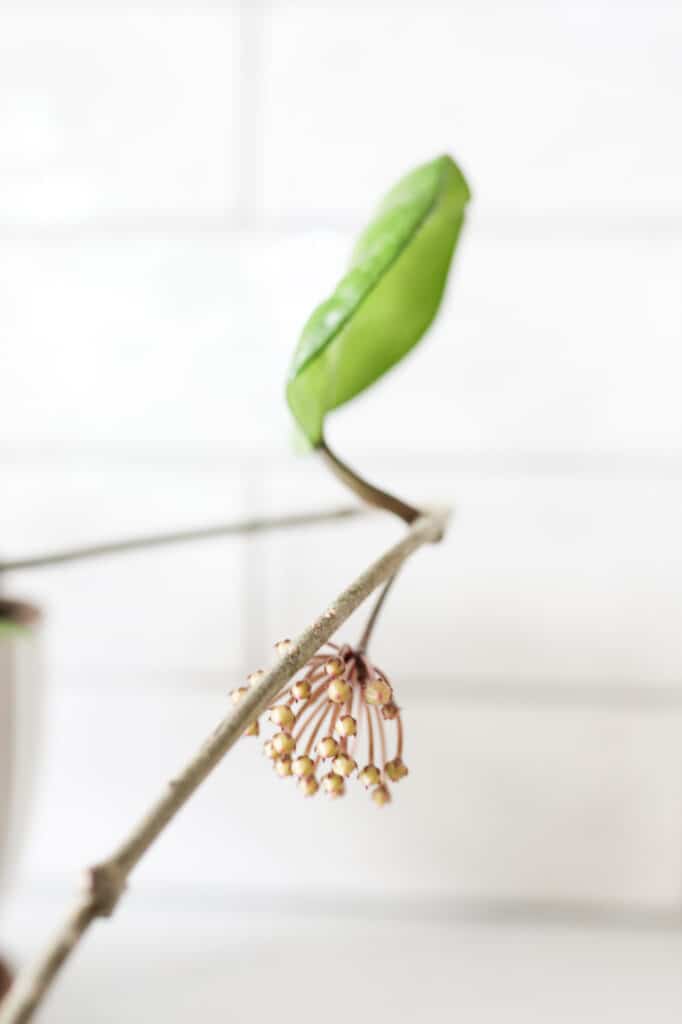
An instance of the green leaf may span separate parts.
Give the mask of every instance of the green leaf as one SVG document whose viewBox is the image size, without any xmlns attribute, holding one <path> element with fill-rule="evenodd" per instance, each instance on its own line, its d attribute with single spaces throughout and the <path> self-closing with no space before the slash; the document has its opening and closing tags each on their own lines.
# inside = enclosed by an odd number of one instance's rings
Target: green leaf
<svg viewBox="0 0 682 1024">
<path fill-rule="evenodd" d="M 412 171 L 391 190 L 357 243 L 348 271 L 330 298 L 315 310 L 304 328 L 293 358 L 287 385 L 287 400 L 294 416 L 312 446 L 322 443 L 325 414 L 361 393 L 404 357 L 416 344 L 433 321 L 441 301 L 452 256 L 463 221 L 469 190 L 462 174 L 450 156 L 443 156 Z"/>
</svg>

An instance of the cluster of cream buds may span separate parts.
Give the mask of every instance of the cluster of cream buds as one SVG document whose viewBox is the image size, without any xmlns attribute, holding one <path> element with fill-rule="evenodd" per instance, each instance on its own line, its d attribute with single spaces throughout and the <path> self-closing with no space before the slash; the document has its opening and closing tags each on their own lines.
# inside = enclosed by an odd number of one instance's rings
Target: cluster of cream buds
<svg viewBox="0 0 682 1024">
<path fill-rule="evenodd" d="M 344 796 L 347 780 L 355 774 L 379 807 L 391 800 L 389 783 L 397 783 L 409 773 L 402 759 L 403 734 L 400 710 L 394 700 L 392 688 L 385 675 L 374 666 L 363 652 L 346 645 L 329 644 L 311 659 L 298 677 L 279 694 L 268 710 L 268 718 L 278 731 L 264 743 L 264 751 L 280 777 L 295 777 L 304 796 L 314 796 L 321 786 L 331 798 Z M 387 759 L 387 723 L 392 723 L 396 736 L 396 749 L 393 759 Z M 232 698 L 237 703 L 264 674 L 259 671 L 248 678 L 249 686 L 233 691 Z M 282 641 L 275 646 L 280 655 L 286 654 L 290 646 L 290 641 Z M 246 731 L 245 735 L 259 735 L 259 724 L 255 721 Z M 358 767 L 359 756 L 364 749 L 363 768 Z"/>
</svg>

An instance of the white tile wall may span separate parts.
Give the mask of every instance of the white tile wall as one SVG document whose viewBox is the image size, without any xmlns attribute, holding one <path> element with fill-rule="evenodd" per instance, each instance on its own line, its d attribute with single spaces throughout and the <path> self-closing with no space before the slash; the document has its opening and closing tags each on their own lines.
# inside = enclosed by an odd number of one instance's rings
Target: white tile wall
<svg viewBox="0 0 682 1024">
<path fill-rule="evenodd" d="M 281 902 L 296 893 L 325 902 L 365 897 L 371 905 L 384 900 L 437 903 L 442 898 L 464 902 L 601 905 L 623 909 L 671 909 L 679 898 L 680 799 L 681 795 L 680 710 L 603 709 L 479 705 L 413 699 L 406 706 L 406 757 L 413 773 L 396 788 L 393 806 L 380 813 L 356 781 L 344 801 L 304 800 L 291 782 L 275 777 L 256 740 L 244 740 L 181 815 L 140 868 L 137 886 L 153 883 L 216 885 L 247 901 L 262 890 Z M 48 705 L 50 726 L 43 767 L 44 779 L 26 869 L 41 880 L 59 880 L 111 849 L 159 790 L 159 780 L 169 776 L 211 731 L 226 702 L 220 694 L 136 693 L 94 689 L 90 692 L 53 691 Z"/>
<path fill-rule="evenodd" d="M 452 149 L 471 177 L 480 215 L 536 220 L 544 215 L 680 215 L 679 180 L 682 162 L 678 141 L 668 128 L 676 121 L 682 77 L 679 60 L 682 26 L 677 6 L 663 2 L 618 5 L 551 0 L 517 4 L 469 0 L 455 6 L 443 2 L 413 5 L 278 4 L 265 22 L 263 95 L 265 117 L 263 203 L 272 213 L 362 214 L 370 196 L 382 194 L 388 165 L 399 170 L 421 160 L 424 153 Z"/>
<path fill-rule="evenodd" d="M 453 500 L 458 510 L 448 542 L 407 566 L 377 635 L 377 653 L 394 676 L 408 711 L 411 776 L 390 812 L 378 817 L 359 795 L 345 806 L 303 805 L 277 787 L 254 749 L 236 752 L 141 869 L 147 882 L 204 882 L 247 892 L 365 893 L 498 904 L 570 903 L 670 910 L 680 906 L 680 648 L 682 419 L 679 407 L 682 215 L 678 190 L 682 151 L 674 126 L 682 95 L 681 16 L 673 4 L 466 3 L 201 5 L 190 9 L 161 1 L 147 7 L 2 7 L 0 20 L 0 555 L 135 533 L 211 523 L 254 512 L 323 506 L 348 500 L 313 461 L 292 458 L 282 381 L 297 330 L 339 276 L 357 228 L 382 192 L 406 167 L 449 148 L 471 177 L 475 199 L 443 315 L 426 343 L 379 388 L 336 415 L 329 432 L 341 452 L 376 479 L 417 500 Z M 46 605 L 50 701 L 43 778 L 25 872 L 30 879 L 62 879 L 110 844 L 222 713 L 225 689 L 268 657 L 272 640 L 296 631 L 401 530 L 378 517 L 328 530 L 156 552 L 13 577 L 7 584 Z M 320 829 L 338 838 L 316 859 Z"/>
<path fill-rule="evenodd" d="M 50 997 L 48 1012 L 54 1021 L 145 1024 L 149 1019 L 182 1024 L 190 1007 L 201 1020 L 221 1020 L 227 1005 L 237 1019 L 279 1020 L 282 1024 L 296 1024 L 301 1015 L 301 1002 L 323 1013 L 328 1024 L 344 1024 L 348 1017 L 348 1000 L 338 996 L 340 963 L 366 1020 L 389 1018 L 397 1024 L 408 1024 L 424 1014 L 434 1024 L 448 1024 L 461 1006 L 472 1024 L 489 1024 L 502 1018 L 514 1024 L 572 1024 L 576 1019 L 592 1024 L 611 1019 L 627 1024 L 639 1024 L 655 1013 L 658 1024 L 677 1024 L 682 1004 L 679 963 L 682 936 L 671 929 L 602 927 L 520 921 L 435 922 L 403 917 L 392 906 L 381 919 L 354 918 L 337 906 L 311 916 L 302 911 L 303 900 L 296 900 L 288 913 L 268 913 L 266 901 L 255 914 L 211 894 L 193 905 L 162 890 L 153 901 L 147 893 L 131 892 L 112 923 L 102 922 L 90 931 L 73 970 L 66 971 Z M 33 951 L 31 914 L 59 913 L 53 902 L 25 895 L 8 921 L 17 951 Z M 305 994 L 291 983 L 306 972 Z"/>
<path fill-rule="evenodd" d="M 212 239 L 152 239 L 145 237 L 45 244 L 10 242 L 0 248 L 2 334 L 13 342 L 3 347 L 0 382 L 3 393 L 0 421 L 5 442 L 40 442 L 112 447 L 125 451 L 140 444 L 178 454 L 201 446 L 236 451 L 266 446 L 277 430 L 288 435 L 289 424 L 282 407 L 282 379 L 289 346 L 272 360 L 273 347 L 284 342 L 284 335 L 274 335 L 277 312 L 267 307 L 268 278 L 263 276 L 259 245 L 252 240 Z"/>
<path fill-rule="evenodd" d="M 106 222 L 183 214 L 220 215 L 234 204 L 237 187 L 237 159 L 239 80 L 237 18 L 230 8 L 199 11 L 119 9 L 5 10 L 0 13 L 0 225 L 70 225 L 94 218 Z"/>
<path fill-rule="evenodd" d="M 281 237 L 268 233 L 254 237 L 96 240 L 42 245 L 34 241 L 0 243 L 0 329 L 7 342 L 0 357 L 0 426 L 3 443 L 100 445 L 126 451 L 132 444 L 181 455 L 186 449 L 287 451 L 290 428 L 283 397 L 283 382 L 293 342 L 312 305 L 330 292 L 352 246 L 348 233 L 313 232 Z M 611 239 L 530 241 L 480 237 L 470 225 L 441 320 L 420 347 L 373 391 L 336 413 L 328 429 L 341 448 L 363 458 L 369 452 L 535 451 L 678 452 L 682 446 L 677 380 L 681 371 L 682 293 L 679 283 L 682 240 Z"/>
</svg>

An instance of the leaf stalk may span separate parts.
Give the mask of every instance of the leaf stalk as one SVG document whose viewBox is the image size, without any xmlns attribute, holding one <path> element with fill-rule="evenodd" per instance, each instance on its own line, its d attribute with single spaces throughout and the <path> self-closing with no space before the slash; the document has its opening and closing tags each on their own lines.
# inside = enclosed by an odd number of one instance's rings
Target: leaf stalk
<svg viewBox="0 0 682 1024">
<path fill-rule="evenodd" d="M 408 525 L 412 525 L 421 515 L 420 510 L 399 498 L 370 483 L 340 459 L 329 447 L 324 438 L 319 444 L 318 449 L 327 465 L 335 476 L 366 503 L 393 513 L 401 519 Z"/>
</svg>

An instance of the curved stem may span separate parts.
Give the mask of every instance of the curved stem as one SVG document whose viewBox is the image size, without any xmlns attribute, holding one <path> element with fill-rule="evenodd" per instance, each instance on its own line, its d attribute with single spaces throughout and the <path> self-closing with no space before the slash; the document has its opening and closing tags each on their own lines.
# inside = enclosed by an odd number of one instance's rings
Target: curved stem
<svg viewBox="0 0 682 1024">
<path fill-rule="evenodd" d="M 320 710 L 320 700 L 324 705 L 324 700 L 323 695 L 326 688 L 326 684 L 315 691 L 296 715 L 291 731 L 297 743 Z M 310 709 L 310 714 L 303 721 L 298 732 L 293 732 L 294 728 L 298 727 L 304 714 Z"/>
<path fill-rule="evenodd" d="M 403 750 L 403 729 L 400 711 L 399 710 L 396 717 L 397 723 L 397 752 L 396 756 L 399 760 L 402 756 Z"/>
<path fill-rule="evenodd" d="M 387 759 L 386 746 L 386 739 L 383 719 L 378 707 L 374 704 L 373 708 L 375 715 L 381 753 L 381 771 L 383 776 Z"/>
<path fill-rule="evenodd" d="M 315 741 L 326 718 L 330 714 L 332 707 L 331 701 L 324 705 L 324 703 L 321 712 L 310 734 L 305 747 L 304 753 L 307 757 L 313 749 Z"/>
<path fill-rule="evenodd" d="M 360 476 L 334 454 L 323 439 L 318 448 L 330 469 L 339 479 L 365 502 L 393 513 L 410 525 L 422 514 L 420 510 L 370 483 Z"/>
<path fill-rule="evenodd" d="M 361 653 L 366 653 L 374 628 L 388 593 L 392 586 L 396 578 L 397 573 L 390 578 L 381 591 L 370 615 L 358 645 L 358 648 Z"/>
<path fill-rule="evenodd" d="M 374 736 L 371 719 L 371 707 L 365 703 L 364 705 L 365 709 L 366 721 L 368 733 L 368 765 L 374 765 Z"/>
</svg>

